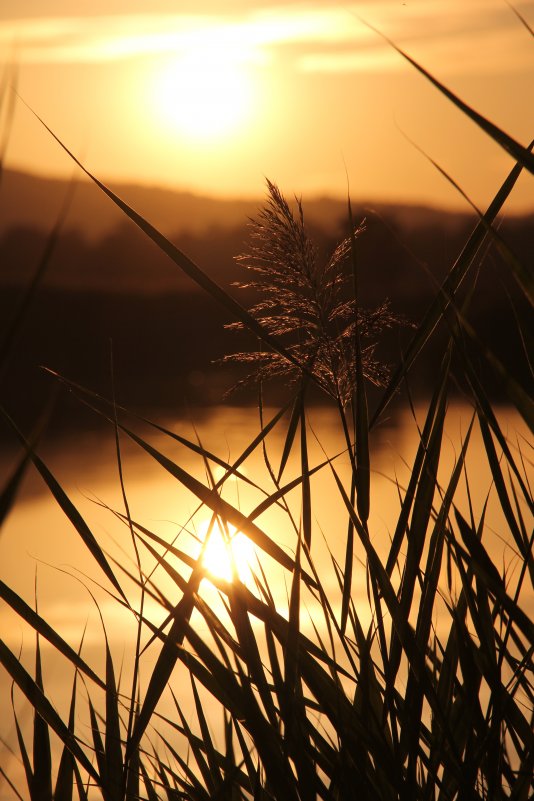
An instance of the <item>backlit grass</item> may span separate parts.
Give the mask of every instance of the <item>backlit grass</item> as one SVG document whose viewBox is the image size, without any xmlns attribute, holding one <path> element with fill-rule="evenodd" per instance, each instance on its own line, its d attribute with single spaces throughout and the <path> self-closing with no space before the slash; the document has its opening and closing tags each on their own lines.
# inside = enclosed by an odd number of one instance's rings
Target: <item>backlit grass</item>
<svg viewBox="0 0 534 801">
<path fill-rule="evenodd" d="M 478 367 L 478 359 L 488 364 L 531 431 L 534 418 L 531 395 L 484 344 L 468 320 L 482 246 L 498 236 L 493 226 L 522 170 L 534 171 L 532 153 L 477 113 L 412 61 L 415 67 L 514 158 L 516 164 L 477 223 L 429 308 L 421 311 L 405 351 L 388 377 L 381 371 L 382 394 L 377 406 L 369 409 L 365 381 L 377 374 L 365 341 L 371 318 L 359 305 L 358 237 L 348 202 L 347 237 L 331 270 L 306 273 L 306 293 L 287 298 L 280 317 L 275 317 L 285 262 L 296 250 L 284 237 L 305 237 L 304 223 L 286 214 L 283 196 L 271 185 L 270 208 L 284 211 L 284 220 L 263 217 L 268 235 L 255 244 L 254 265 L 268 272 L 276 242 L 276 274 L 271 271 L 267 305 L 249 311 L 95 177 L 57 140 L 101 190 L 195 282 L 260 341 L 259 378 L 290 372 L 294 382 L 286 406 L 270 416 L 259 402 L 259 434 L 233 462 L 155 423 L 154 433 L 197 454 L 204 461 L 204 482 L 154 443 L 144 424 L 109 399 L 55 376 L 114 429 L 123 505 L 113 513 L 130 537 L 132 563 L 114 561 L 38 453 L 39 423 L 33 436 L 24 435 L 4 410 L 4 424 L 16 434 L 24 451 L 0 497 L 1 520 L 11 511 L 23 473 L 32 462 L 100 571 L 101 582 L 134 625 L 127 671 L 103 634 L 101 665 L 87 664 L 81 630 L 79 644 L 68 643 L 31 605 L 2 582 L 1 599 L 37 633 L 32 672 L 22 657 L 0 642 L 0 660 L 13 682 L 15 696 L 24 695 L 33 711 L 33 731 L 14 721 L 27 786 L 15 785 L 6 766 L 1 768 L 7 794 L 38 799 L 102 798 L 106 801 L 173 799 L 526 799 L 530 796 L 534 757 L 532 659 L 534 627 L 525 607 L 532 591 L 532 502 L 527 448 L 515 449 L 500 426 Z M 436 380 L 430 391 L 407 484 L 398 483 L 396 522 L 386 556 L 378 551 L 370 522 L 373 500 L 368 436 L 417 365 L 417 358 L 439 325 L 448 334 Z M 121 466 L 124 440 L 132 442 L 187 491 L 210 520 L 195 554 L 132 518 Z M 460 487 L 472 481 L 467 464 L 473 431 L 478 430 L 505 526 L 499 533 L 513 555 L 505 565 L 491 558 L 486 507 L 459 503 Z M 317 458 L 307 403 L 311 385 L 317 385 L 337 410 L 344 453 Z M 473 411 L 447 476 L 440 470 L 451 390 L 460 385 Z M 65 658 L 72 687 L 70 711 L 57 713 L 41 664 L 42 639 Z M 333 489 L 331 501 L 344 511 L 343 527 L 320 533 L 313 519 L 322 475 Z M 230 548 L 237 532 L 255 547 L 246 581 Z M 219 575 L 206 555 L 214 529 L 228 550 L 229 564 Z M 504 247 L 503 263 L 531 299 L 531 275 Z M 246 509 L 223 492 L 230 479 L 254 490 L 257 500 Z M 347 301 L 312 305 L 318 297 L 329 299 L 342 277 L 352 294 Z M 261 452 L 268 476 L 264 481 L 246 471 L 247 459 Z M 283 429 L 282 452 L 270 449 L 272 435 Z M 2 354 L 8 359 L 17 328 L 8 333 Z M 308 243 L 301 239 L 303 264 L 308 264 Z M 271 510 L 284 522 L 269 527 Z M 32 310 L 25 301 L 16 321 Z M 208 578 L 218 595 L 205 595 Z M 184 512 L 183 529 L 195 528 Z"/>
</svg>

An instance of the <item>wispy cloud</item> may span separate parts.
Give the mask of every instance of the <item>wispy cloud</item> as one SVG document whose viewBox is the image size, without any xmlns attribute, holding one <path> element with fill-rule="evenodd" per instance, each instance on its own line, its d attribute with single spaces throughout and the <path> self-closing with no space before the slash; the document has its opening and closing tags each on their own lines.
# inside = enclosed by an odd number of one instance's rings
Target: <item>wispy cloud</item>
<svg viewBox="0 0 534 801">
<path fill-rule="evenodd" d="M 305 10 L 302 5 L 292 5 L 231 15 L 151 14 L 131 14 L 85 17 L 37 18 L 5 21 L 0 29 L 0 46 L 4 51 L 15 50 L 21 63 L 86 63 L 111 61 L 152 54 L 197 52 L 215 47 L 234 58 L 275 57 L 280 47 L 292 56 L 295 69 L 311 72 L 387 71 L 401 69 L 403 62 L 382 40 L 359 21 L 358 16 L 372 22 L 403 46 L 414 51 L 418 58 L 428 58 L 428 62 L 446 72 L 516 71 L 534 68 L 534 59 L 529 38 L 506 5 L 498 0 L 477 0 L 449 2 L 442 0 L 409 0 L 405 3 L 385 1 L 340 7 L 320 4 Z"/>
</svg>

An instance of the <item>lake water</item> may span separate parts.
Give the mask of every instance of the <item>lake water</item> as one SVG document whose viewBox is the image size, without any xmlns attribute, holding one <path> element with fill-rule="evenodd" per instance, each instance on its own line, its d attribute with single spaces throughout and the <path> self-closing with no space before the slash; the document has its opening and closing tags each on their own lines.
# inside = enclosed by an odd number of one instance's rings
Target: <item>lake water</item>
<svg viewBox="0 0 534 801">
<path fill-rule="evenodd" d="M 83 657 L 99 672 L 103 673 L 102 614 L 118 670 L 123 662 L 126 675 L 136 630 L 131 616 L 108 593 L 109 587 L 84 544 L 33 468 L 27 477 L 15 507 L 4 526 L 0 539 L 1 578 L 33 606 L 36 586 L 39 612 L 76 649 L 84 633 Z M 44 447 L 42 457 L 83 516 L 110 559 L 136 573 L 129 530 L 111 510 L 124 514 L 125 507 L 119 483 L 113 431 L 101 431 L 89 434 L 65 435 Z M 197 555 L 210 518 L 209 510 L 200 507 L 196 498 L 126 436 L 121 439 L 125 490 L 131 518 L 192 555 Z M 380 426 L 372 436 L 372 466 L 370 532 L 374 546 L 385 561 L 399 510 L 398 489 L 406 486 L 418 442 L 417 424 L 407 412 Z M 339 608 L 339 593 L 330 553 L 343 564 L 347 516 L 328 465 L 312 478 L 313 528 L 312 553 L 335 609 Z M 193 419 L 165 420 L 165 425 L 231 463 L 238 457 L 261 429 L 256 409 L 223 407 L 193 414 Z M 477 521 L 488 500 L 484 543 L 497 565 L 515 563 L 513 543 L 507 540 L 507 532 L 476 425 L 466 461 L 471 506 Z M 348 463 L 338 417 L 332 409 L 316 408 L 310 410 L 310 467 L 332 456 L 336 471 L 347 486 Z M 457 404 L 449 408 L 439 476 L 445 487 L 472 415 L 468 407 Z M 207 484 L 206 464 L 199 455 L 158 432 L 137 425 L 136 430 L 190 474 Z M 65 715 L 72 679 L 72 669 L 44 643 L 45 688 L 58 709 Z M 4 604 L 0 613 L 0 635 L 32 670 L 33 634 Z M 289 554 L 294 554 L 296 536 L 285 512 L 272 509 L 255 521 Z M 222 497 L 248 515 L 265 496 L 261 490 L 240 479 L 226 481 Z M 528 429 L 514 412 L 503 408 L 497 412 L 513 453 L 518 454 L 518 444 L 528 458 Z M 239 468 L 245 476 L 270 492 L 274 491 L 261 446 Z M 10 684 L 3 670 L 0 674 L 0 697 L 3 710 L 0 735 L 17 750 L 9 697 Z M 261 556 L 278 607 L 283 613 L 287 606 L 288 575 Z M 364 622 L 368 622 L 362 548 L 356 548 L 354 596 Z M 267 447 L 269 462 L 277 470 L 287 429 L 287 416 L 269 436 Z M 160 568 L 155 569 L 154 581 L 175 604 L 181 595 Z M 283 475 L 282 484 L 299 474 L 298 446 Z M 297 526 L 300 513 L 300 491 L 294 489 L 288 498 Z M 225 572 L 224 556 L 213 548 L 208 566 Z M 456 502 L 467 515 L 466 480 L 461 480 Z M 244 580 L 250 580 L 245 563 L 251 552 L 236 549 Z M 214 590 L 205 580 L 202 589 L 209 603 L 221 605 Z M 156 622 L 162 619 L 161 607 L 150 601 L 146 612 Z M 155 559 L 143 551 L 143 567 L 148 573 L 156 568 Z M 126 578 L 123 583 L 134 602 L 139 593 Z M 425 408 L 417 408 L 417 423 L 423 426 Z M 523 600 L 527 611 L 533 611 L 531 595 Z M 303 615 L 302 626 L 311 633 L 310 619 Z M 216 481 L 222 474 L 221 467 L 211 465 Z M 22 721 L 30 719 L 17 699 Z M 266 421 L 275 411 L 265 410 Z"/>
</svg>

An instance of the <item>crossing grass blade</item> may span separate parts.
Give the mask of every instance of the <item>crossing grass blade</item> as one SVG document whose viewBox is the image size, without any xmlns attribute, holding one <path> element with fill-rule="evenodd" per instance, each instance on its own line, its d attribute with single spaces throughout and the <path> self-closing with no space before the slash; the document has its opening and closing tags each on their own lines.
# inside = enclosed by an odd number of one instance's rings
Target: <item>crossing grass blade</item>
<svg viewBox="0 0 534 801">
<path fill-rule="evenodd" d="M 25 452 L 15 467 L 3 488 L 0 495 L 0 527 L 2 526 L 10 511 L 14 504 L 18 491 L 25 476 L 31 460 L 28 452 Z"/>
<path fill-rule="evenodd" d="M 297 367 L 299 371 L 306 371 L 306 367 L 297 362 L 292 354 L 284 348 L 278 340 L 270 335 L 268 331 L 231 296 L 226 292 L 212 279 L 150 223 L 120 198 L 101 181 L 90 172 L 49 127 L 29 106 L 25 104 L 31 112 L 59 145 L 92 182 L 112 200 L 114 204 L 146 234 L 186 275 L 231 314 L 233 318 L 243 323 L 245 327 L 257 336 L 267 345 Z"/>
<path fill-rule="evenodd" d="M 456 181 L 440 164 L 408 137 L 410 142 L 440 173 L 456 190 L 467 202 L 476 214 L 492 240 L 504 261 L 511 269 L 518 284 L 531 306 L 534 305 L 534 275 L 515 254 L 495 226 L 488 223 L 483 213 Z M 529 147 L 529 151 L 533 151 L 534 141 Z"/>
<path fill-rule="evenodd" d="M 369 422 L 362 341 L 357 246 L 349 197 L 348 213 L 351 232 L 340 251 L 352 264 L 353 298 L 338 309 L 351 309 L 350 394 L 332 393 L 345 450 L 313 465 L 307 383 L 313 370 L 296 362 L 269 331 L 142 217 L 89 172 L 48 128 L 58 143 L 108 198 L 213 299 L 298 369 L 299 392 L 266 423 L 260 394 L 260 431 L 232 464 L 204 448 L 200 435 L 194 442 L 138 415 L 132 417 L 204 461 L 205 483 L 119 420 L 119 405 L 60 377 L 91 408 L 115 427 L 123 511 L 99 502 L 131 535 L 133 562 L 106 553 L 46 465 L 4 411 L 2 415 L 26 450 L 0 497 L 0 513 L 8 514 L 27 463 L 31 461 L 112 585 L 111 600 L 133 616 L 137 633 L 132 657 L 139 674 L 129 695 L 121 693 L 111 641 L 104 635 L 105 681 L 43 618 L 2 582 L 0 597 L 37 635 L 34 679 L 4 642 L 0 642 L 0 663 L 29 700 L 34 715 L 33 764 L 15 712 L 15 728 L 31 798 L 51 800 L 53 767 L 50 758 L 50 734 L 58 735 L 63 750 L 55 790 L 57 801 L 70 801 L 76 787 L 80 801 L 99 795 L 106 801 L 229 799 L 233 801 L 337 801 L 357 795 L 366 801 L 528 799 L 534 748 L 528 709 L 532 706 L 531 664 L 534 627 L 524 604 L 534 572 L 528 514 L 532 508 L 526 457 L 505 439 L 471 350 L 481 352 L 503 380 L 527 424 L 534 419 L 528 392 L 493 355 L 455 300 L 499 214 L 523 167 L 532 171 L 533 154 L 463 102 L 399 48 L 394 48 L 518 161 L 452 266 L 420 324 Z M 246 584 L 235 572 L 232 581 L 208 573 L 202 559 L 133 518 L 127 494 L 118 435 L 123 435 L 192 494 L 198 510 L 205 506 L 224 529 L 231 523 L 247 535 L 261 552 Z M 423 404 L 424 421 L 407 482 L 395 480 L 399 496 L 389 552 L 383 555 L 371 495 L 369 434 L 409 372 L 440 322 L 449 329 L 434 393 Z M 64 723 L 45 694 L 41 665 L 43 637 L 75 670 L 68 721 Z M 444 458 L 453 380 L 475 411 L 451 469 Z M 474 495 L 469 460 L 474 419 L 478 421 L 491 483 L 481 501 Z M 343 518 L 340 531 L 333 514 L 328 532 L 315 522 L 315 489 L 325 468 L 330 472 L 327 504 L 339 503 Z M 499 565 L 488 543 L 493 493 L 504 515 L 499 531 L 513 557 Z M 267 492 L 240 467 L 261 445 L 273 489 Z M 276 506 L 296 541 L 294 557 L 278 543 L 278 529 L 256 519 Z M 268 458 L 267 441 L 293 404 L 277 471 Z M 79 740 L 78 672 L 86 685 L 91 746 Z M 221 498 L 221 489 L 230 476 L 246 489 L 234 506 Z M 284 227 L 307 245 L 303 223 L 292 217 L 288 206 Z M 287 587 L 277 587 L 269 572 L 270 559 L 286 571 Z M 508 253 L 507 262 L 527 290 L 528 276 Z M 121 586 L 142 592 L 139 608 L 129 604 Z M 300 527 L 289 494 L 300 488 Z M 279 211 L 287 207 L 274 184 L 268 184 Z M 280 484 L 290 464 L 299 475 Z M 216 482 L 212 465 L 222 467 L 225 475 Z M 324 534 L 324 550 L 318 549 L 316 529 Z M 465 477 L 467 502 L 461 496 L 461 477 Z M 415 423 L 420 416 L 409 399 Z M 140 675 L 146 657 L 148 675 Z"/>
<path fill-rule="evenodd" d="M 350 230 L 350 245 L 354 300 L 355 304 L 355 327 L 354 334 L 356 359 L 355 363 L 356 379 L 354 401 L 353 399 L 356 442 L 355 453 L 356 462 L 355 481 L 357 507 L 360 518 L 365 527 L 369 516 L 370 502 L 370 466 L 368 434 L 369 430 L 368 410 L 363 368 L 359 316 L 359 289 L 357 249 L 354 222 L 350 197 L 348 197 L 348 214 Z"/>
<path fill-rule="evenodd" d="M 489 464 L 497 493 L 510 532 L 522 557 L 526 562 L 529 567 L 533 580 L 534 578 L 534 567 L 532 554 L 529 549 L 529 541 L 524 535 L 512 509 L 511 502 L 493 440 L 489 428 L 488 424 L 483 416 L 479 415 L 479 423 L 482 435 L 484 441 L 485 451 Z M 532 506 L 531 497 L 529 501 Z"/>
<path fill-rule="evenodd" d="M 287 570 L 293 571 L 293 560 L 270 538 L 255 524 L 248 519 L 244 514 L 223 499 L 215 490 L 208 488 L 182 468 L 124 426 L 120 426 L 125 433 L 144 450 L 150 455 L 166 470 L 184 485 L 188 489 L 204 504 L 223 519 L 229 522 L 239 530 L 244 532 L 253 542 Z"/>
<path fill-rule="evenodd" d="M 17 738 L 27 786 L 30 791 L 32 790 L 34 782 L 33 773 L 33 769 L 24 738 L 19 722 L 18 716 L 15 709 L 13 695 L 13 689 L 12 687 L 11 698 L 15 726 Z"/>
<path fill-rule="evenodd" d="M 77 668 L 93 681 L 97 685 L 104 689 L 106 685 L 86 663 L 44 619 L 36 612 L 16 593 L 0 579 L 0 597 L 7 604 L 39 634 L 47 640 Z"/>
<path fill-rule="evenodd" d="M 460 323 L 463 329 L 474 343 L 489 365 L 505 391 L 510 401 L 518 410 L 529 427 L 531 432 L 534 432 L 534 402 L 530 393 L 510 372 L 503 364 L 488 345 L 483 342 L 474 329 L 464 317 L 460 317 Z"/>
<path fill-rule="evenodd" d="M 99 778 L 98 774 L 77 741 L 37 684 L 4 642 L 0 640 L 0 662 L 16 684 L 28 699 L 33 708 L 58 736 L 62 742 L 66 745 L 89 776 L 98 782 Z"/>
<path fill-rule="evenodd" d="M 446 277 L 434 300 L 426 311 L 389 382 L 377 407 L 370 421 L 370 428 L 374 427 L 394 396 L 398 388 L 436 328 L 443 316 L 450 299 L 454 298 L 457 290 L 465 278 L 475 259 L 487 235 L 487 226 L 492 225 L 516 183 L 522 171 L 522 165 L 516 164 L 512 169 L 484 214 L 485 223 L 479 222 Z"/>
<path fill-rule="evenodd" d="M 173 621 L 158 658 L 150 679 L 142 706 L 128 745 L 127 758 L 131 756 L 133 752 L 139 745 L 142 737 L 151 719 L 176 663 L 179 657 L 179 647 L 183 641 L 188 622 L 195 606 L 194 597 L 204 573 L 202 565 L 198 562 L 191 574 L 186 590 L 183 596 L 173 612 Z"/>
<path fill-rule="evenodd" d="M 444 96 L 458 108 L 505 150 L 519 164 L 530 172 L 534 174 L 534 155 L 526 148 L 466 103 L 437 79 L 389 38 L 372 25 L 356 15 L 361 22 L 376 33 L 383 39 L 398 53 L 439 90 Z"/>
<path fill-rule="evenodd" d="M 55 784 L 54 795 L 55 801 L 72 801 L 73 791 L 75 783 L 75 763 L 73 755 L 66 746 L 63 746 Z M 74 738 L 75 724 L 75 718 L 77 691 L 77 673 L 75 672 L 74 677 L 69 711 L 68 728 Z"/>
<path fill-rule="evenodd" d="M 17 94 L 16 89 L 18 83 L 19 73 L 19 68 L 17 63 L 13 62 L 8 64 L 4 67 L 2 78 L 0 85 L 0 118 L 2 121 L 3 129 L 0 133 L 0 186 L 3 178 L 5 160 L 7 149 L 12 132 L 13 123 L 15 114 Z"/>
<path fill-rule="evenodd" d="M 304 388 L 303 386 L 293 402 L 291 415 L 285 439 L 276 481 L 277 485 L 281 480 L 282 476 L 285 469 L 290 455 L 292 451 L 294 442 L 301 418 L 302 394 Z"/>
<path fill-rule="evenodd" d="M 60 507 L 72 524 L 104 573 L 112 585 L 117 591 L 123 600 L 127 602 L 126 597 L 107 561 L 103 552 L 87 524 L 58 482 L 45 464 L 35 452 L 20 431 L 7 412 L 0 405 L 0 414 L 7 422 L 29 455 L 31 460 Z"/>
<path fill-rule="evenodd" d="M 48 270 L 66 221 L 72 202 L 76 185 L 74 178 L 68 186 L 55 222 L 47 237 L 42 253 L 35 269 L 12 315 L 0 342 L 0 378 L 4 378 L 10 361 L 15 351 L 15 343 L 21 329 L 27 319 L 39 288 Z"/>
<path fill-rule="evenodd" d="M 49 729 L 47 723 L 36 710 L 34 710 L 33 733 L 33 768 L 32 785 L 30 789 L 32 801 L 48 801 L 52 794 L 52 759 Z M 44 690 L 39 636 L 37 633 L 36 643 L 35 684 L 44 696 Z"/>
<path fill-rule="evenodd" d="M 28 468 L 31 463 L 31 454 L 35 449 L 50 421 L 54 406 L 56 397 L 54 393 L 35 424 L 34 429 L 29 438 L 29 445 L 16 465 L 2 490 L 0 494 L 0 536 L 2 526 L 14 504 L 19 490 Z"/>
</svg>

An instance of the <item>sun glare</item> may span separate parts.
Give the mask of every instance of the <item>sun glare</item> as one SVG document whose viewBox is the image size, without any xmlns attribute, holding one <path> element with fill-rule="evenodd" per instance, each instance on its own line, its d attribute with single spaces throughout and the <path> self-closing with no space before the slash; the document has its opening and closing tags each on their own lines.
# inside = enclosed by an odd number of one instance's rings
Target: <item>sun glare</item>
<svg viewBox="0 0 534 801">
<path fill-rule="evenodd" d="M 250 567 L 255 557 L 254 547 L 246 535 L 238 531 L 231 525 L 227 526 L 227 531 L 223 531 L 217 520 L 210 528 L 210 520 L 201 522 L 199 529 L 200 538 L 204 542 L 207 538 L 207 543 L 202 560 L 204 567 L 212 574 L 228 581 L 232 581 L 234 565 L 240 580 L 244 581 L 250 573 Z"/>
<path fill-rule="evenodd" d="M 210 51 L 193 52 L 167 62 L 154 80 L 153 97 L 158 117 L 188 140 L 195 142 L 207 142 L 229 136 L 243 124 L 251 110 L 252 94 L 250 81 L 245 64 L 231 57 L 226 50 L 221 51 L 216 48 Z"/>
</svg>

